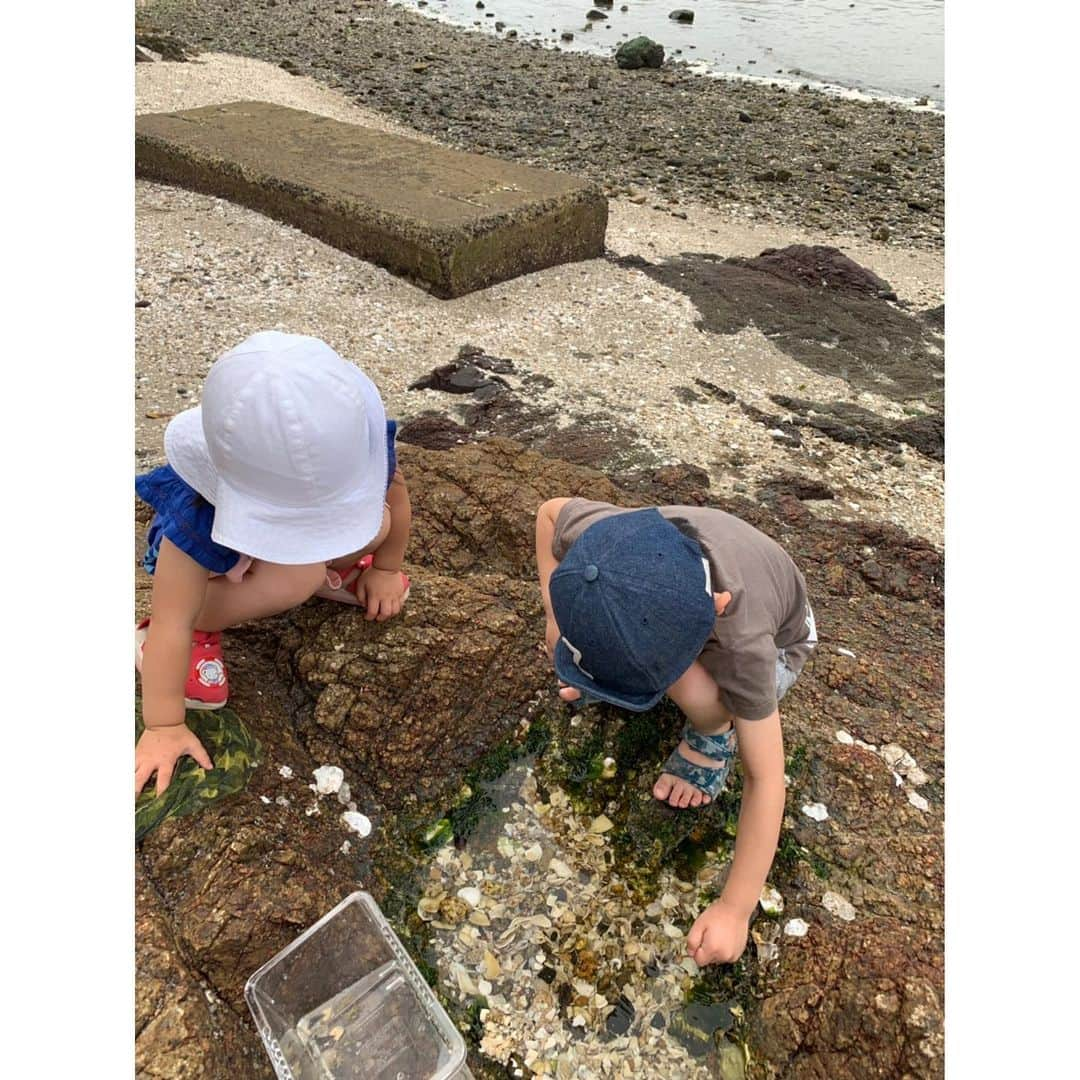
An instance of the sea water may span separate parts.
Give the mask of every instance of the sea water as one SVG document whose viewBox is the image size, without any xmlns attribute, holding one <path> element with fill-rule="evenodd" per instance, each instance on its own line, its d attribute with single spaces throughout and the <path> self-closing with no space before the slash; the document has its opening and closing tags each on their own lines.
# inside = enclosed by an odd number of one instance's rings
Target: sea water
<svg viewBox="0 0 1080 1080">
<path fill-rule="evenodd" d="M 944 0 L 622 0 L 595 5 L 588 0 L 484 0 L 485 8 L 477 9 L 476 0 L 428 0 L 421 8 L 419 0 L 398 0 L 404 6 L 453 24 L 493 32 L 497 20 L 526 40 L 537 40 L 566 49 L 611 54 L 624 40 L 643 34 L 663 44 L 670 58 L 697 62 L 711 72 L 814 85 L 919 103 L 925 97 L 932 108 L 944 106 Z M 677 7 L 694 11 L 693 24 L 678 23 L 668 17 Z M 585 15 L 594 5 L 608 18 L 589 23 Z M 573 33 L 573 41 L 563 41 L 563 33 Z"/>
<path fill-rule="evenodd" d="M 406 976 L 395 961 L 390 961 L 346 988 L 304 1016 L 280 1041 L 281 1050 L 298 1080 L 423 1080 L 437 1075 L 451 1061 L 451 1055 Z"/>
</svg>

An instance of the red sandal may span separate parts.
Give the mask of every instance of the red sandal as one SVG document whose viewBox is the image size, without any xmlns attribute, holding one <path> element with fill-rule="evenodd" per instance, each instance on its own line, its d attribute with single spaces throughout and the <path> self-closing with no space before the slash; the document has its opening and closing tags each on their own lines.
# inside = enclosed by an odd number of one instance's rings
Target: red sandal
<svg viewBox="0 0 1080 1080">
<path fill-rule="evenodd" d="M 228 701 L 228 678 L 219 633 L 194 631 L 192 641 L 188 675 L 185 687 L 185 708 L 197 710 L 214 710 L 222 708 Z M 135 666 L 141 675 L 144 645 L 147 639 L 150 619 L 146 618 L 137 624 L 135 636 Z"/>
</svg>

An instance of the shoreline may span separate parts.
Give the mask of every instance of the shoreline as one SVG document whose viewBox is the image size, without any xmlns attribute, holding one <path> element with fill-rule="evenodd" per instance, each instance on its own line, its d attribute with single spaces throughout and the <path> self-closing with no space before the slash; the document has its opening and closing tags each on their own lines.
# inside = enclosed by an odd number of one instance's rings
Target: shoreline
<svg viewBox="0 0 1080 1080">
<path fill-rule="evenodd" d="M 722 74 L 695 74 L 686 61 L 668 62 L 659 70 L 621 71 L 611 58 L 475 33 L 380 0 L 345 7 L 330 0 L 304 7 L 283 4 L 247 10 L 242 22 L 224 0 L 194 6 L 183 0 L 155 0 L 140 9 L 140 21 L 177 36 L 196 51 L 229 53 L 267 61 L 345 93 L 352 100 L 453 147 L 577 174 L 601 184 L 609 197 L 626 197 L 681 214 L 683 204 L 700 204 L 745 220 L 792 226 L 827 234 L 853 235 L 940 252 L 944 233 L 944 115 L 935 111 L 906 109 L 877 100 L 857 100 Z"/>
<path fill-rule="evenodd" d="M 708 61 L 670 55 L 670 67 L 683 69 L 692 74 L 705 77 L 744 81 L 764 86 L 776 83 L 794 92 L 805 87 L 810 91 L 839 99 L 881 103 L 914 112 L 945 116 L 945 106 L 932 100 L 926 105 L 919 104 L 919 98 L 883 91 L 869 90 L 840 83 L 822 80 L 810 75 L 790 74 L 759 75 L 747 72 L 731 71 L 712 66 Z M 611 59 L 613 50 L 605 51 L 575 38 L 573 43 L 549 40 L 540 36 L 521 38 L 525 44 L 537 44 L 548 51 L 585 55 L 602 59 Z M 426 7 L 422 17 L 456 29 L 501 40 L 501 33 L 489 24 L 467 26 L 448 17 L 441 10 Z M 407 0 L 385 0 L 389 5 L 405 12 L 419 14 L 407 5 Z"/>
</svg>

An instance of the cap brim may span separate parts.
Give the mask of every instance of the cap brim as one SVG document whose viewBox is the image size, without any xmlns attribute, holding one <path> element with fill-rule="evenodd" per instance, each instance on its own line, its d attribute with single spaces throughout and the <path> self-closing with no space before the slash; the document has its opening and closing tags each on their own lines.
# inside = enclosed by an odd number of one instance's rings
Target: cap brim
<svg viewBox="0 0 1080 1080">
<path fill-rule="evenodd" d="M 561 638 L 556 644 L 554 658 L 554 667 L 559 680 L 578 690 L 586 697 L 602 701 L 635 712 L 644 712 L 658 704 L 667 692 L 666 686 L 652 695 L 629 695 L 611 690 L 584 676 L 575 663 L 572 655 Z"/>
</svg>

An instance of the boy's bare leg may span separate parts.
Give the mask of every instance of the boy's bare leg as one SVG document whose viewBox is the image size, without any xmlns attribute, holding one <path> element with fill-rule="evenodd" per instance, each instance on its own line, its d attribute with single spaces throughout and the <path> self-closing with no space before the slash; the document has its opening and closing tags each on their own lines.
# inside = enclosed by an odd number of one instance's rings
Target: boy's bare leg
<svg viewBox="0 0 1080 1080">
<path fill-rule="evenodd" d="M 325 583 L 326 563 L 283 566 L 256 560 L 241 582 L 233 582 L 224 577 L 214 577 L 208 583 L 203 605 L 195 624 L 196 629 L 207 632 L 217 632 L 246 621 L 284 612 L 305 602 Z"/>
<path fill-rule="evenodd" d="M 668 695 L 686 716 L 692 726 L 701 734 L 714 735 L 727 731 L 734 722 L 734 716 L 721 702 L 717 685 L 702 664 L 696 660 L 684 675 L 668 689 Z M 656 798 L 678 808 L 694 807 L 709 803 L 710 797 L 683 779 L 663 772 L 654 786 L 653 793 Z M 683 740 L 680 744 L 679 753 L 692 763 L 706 767 L 718 767 L 719 763 L 693 749 Z"/>
</svg>

